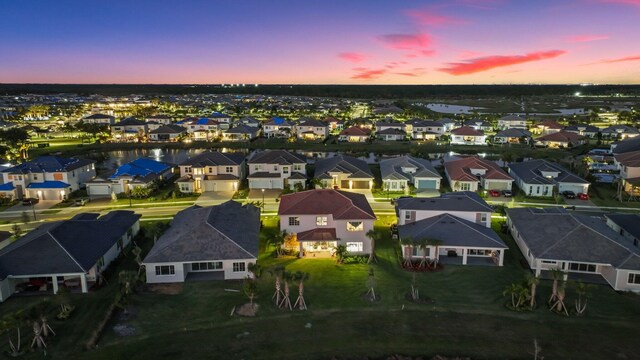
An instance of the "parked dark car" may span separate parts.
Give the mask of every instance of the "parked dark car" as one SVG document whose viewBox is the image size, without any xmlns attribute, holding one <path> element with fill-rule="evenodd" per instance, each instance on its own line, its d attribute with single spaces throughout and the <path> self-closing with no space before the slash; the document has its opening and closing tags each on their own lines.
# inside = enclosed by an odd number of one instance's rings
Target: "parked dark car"
<svg viewBox="0 0 640 360">
<path fill-rule="evenodd" d="M 22 204 L 26 206 L 34 205 L 38 203 L 39 201 L 39 199 L 35 198 L 25 198 L 24 200 L 23 198 Z"/>
<path fill-rule="evenodd" d="M 510 190 L 502 190 L 502 196 L 507 197 L 512 197 L 513 195 L 512 191 Z"/>
<path fill-rule="evenodd" d="M 576 194 L 572 191 L 564 191 L 561 193 L 565 198 L 570 199 L 574 199 L 576 198 Z"/>
</svg>

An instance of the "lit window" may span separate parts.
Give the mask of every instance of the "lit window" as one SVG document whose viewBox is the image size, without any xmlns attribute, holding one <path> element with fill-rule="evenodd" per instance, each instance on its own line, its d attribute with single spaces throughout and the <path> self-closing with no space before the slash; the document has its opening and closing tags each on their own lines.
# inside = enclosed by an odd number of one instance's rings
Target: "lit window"
<svg viewBox="0 0 640 360">
<path fill-rule="evenodd" d="M 288 174 L 289 172 L 289 168 L 287 167 L 283 167 L 282 170 L 283 174 Z"/>
<path fill-rule="evenodd" d="M 243 262 L 235 262 L 232 264 L 232 268 L 233 272 L 244 272 L 245 270 L 245 263 Z"/>
<path fill-rule="evenodd" d="M 572 271 L 587 272 L 596 272 L 596 265 L 591 264 L 577 263 L 570 263 L 569 269 Z"/>
<path fill-rule="evenodd" d="M 363 243 L 361 242 L 347 242 L 346 245 L 347 251 L 350 252 L 362 252 L 363 250 Z"/>
<path fill-rule="evenodd" d="M 316 218 L 316 225 L 319 226 L 326 226 L 328 221 L 326 216 L 319 216 L 317 217 Z"/>
<path fill-rule="evenodd" d="M 347 222 L 347 231 L 362 231 L 364 230 L 364 226 L 363 222 Z"/>
<path fill-rule="evenodd" d="M 299 217 L 289 217 L 289 226 L 299 226 L 300 224 Z"/>
<path fill-rule="evenodd" d="M 629 273 L 628 279 L 628 283 L 631 284 L 640 284 L 640 273 Z"/>
<path fill-rule="evenodd" d="M 206 262 L 192 263 L 192 271 L 201 271 L 214 270 L 218 270 L 222 269 L 223 265 L 221 261 L 216 261 L 218 262 Z"/>
<path fill-rule="evenodd" d="M 170 266 L 156 266 L 155 269 L 156 275 L 160 276 L 163 275 L 175 275 L 175 267 L 172 265 L 168 265 Z"/>
</svg>

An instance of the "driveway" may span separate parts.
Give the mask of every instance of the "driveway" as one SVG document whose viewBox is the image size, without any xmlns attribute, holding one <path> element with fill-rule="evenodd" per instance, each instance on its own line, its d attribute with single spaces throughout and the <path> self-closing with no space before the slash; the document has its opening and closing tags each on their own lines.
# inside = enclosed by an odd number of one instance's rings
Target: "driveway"
<svg viewBox="0 0 640 360">
<path fill-rule="evenodd" d="M 570 199 L 564 198 L 565 203 L 570 206 L 598 206 L 595 204 L 590 200 L 581 200 L 576 198 L 574 199 Z"/>
<path fill-rule="evenodd" d="M 0 213 L 0 217 L 13 217 L 20 216 L 24 211 L 31 216 L 33 215 L 33 210 L 39 211 L 48 209 L 61 202 L 58 200 L 42 200 L 33 206 L 29 205 L 25 206 L 21 202 L 7 209 Z"/>
<path fill-rule="evenodd" d="M 371 191 L 370 189 L 349 189 L 341 188 L 340 190 L 356 193 L 362 194 L 365 195 L 365 196 L 369 202 L 371 202 L 375 201 Z"/>
<path fill-rule="evenodd" d="M 203 192 L 198 198 L 194 204 L 201 206 L 206 206 L 217 205 L 227 201 L 231 199 L 234 193 L 235 192 L 229 191 L 222 191 L 218 192 Z"/>
<path fill-rule="evenodd" d="M 420 198 L 427 197 L 437 197 L 441 195 L 440 191 L 435 189 L 417 189 L 416 192 L 416 197 L 422 197 Z"/>
</svg>

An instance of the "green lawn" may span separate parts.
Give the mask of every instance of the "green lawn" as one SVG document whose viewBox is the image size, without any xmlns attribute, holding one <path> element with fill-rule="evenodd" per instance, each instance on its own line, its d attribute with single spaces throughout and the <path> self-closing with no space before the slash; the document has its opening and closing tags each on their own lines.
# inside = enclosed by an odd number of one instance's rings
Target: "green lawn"
<svg viewBox="0 0 640 360">
<path fill-rule="evenodd" d="M 413 274 L 400 269 L 397 257 L 399 246 L 388 234 L 387 227 L 395 218 L 386 216 L 378 220 L 376 229 L 385 236 L 377 244 L 378 263 L 374 265 L 337 265 L 333 259 L 274 258 L 265 239 L 276 230 L 277 217 L 268 217 L 263 220 L 259 263 L 265 270 L 259 282 L 258 299 L 260 309 L 257 318 L 245 318 L 229 315 L 233 307 L 248 302 L 242 292 L 227 291 L 241 289 L 241 281 L 185 283 L 181 294 L 171 295 L 143 292 L 135 295 L 133 302 L 135 317 L 128 323 L 137 329 L 133 337 L 119 337 L 111 329 L 115 323 L 111 323 L 95 351 L 78 353 L 106 307 L 113 292 L 114 280 L 108 288 L 86 296 L 77 296 L 78 312 L 66 323 L 52 323 L 59 335 L 50 343 L 49 358 L 117 359 L 200 358 L 258 359 L 345 358 L 381 358 L 390 354 L 423 355 L 458 355 L 481 359 L 515 358 L 520 359 L 531 358 L 533 339 L 538 339 L 544 358 L 600 359 L 614 357 L 631 358 L 637 355 L 637 320 L 640 316 L 640 296 L 617 293 L 605 285 L 592 288 L 586 317 L 562 317 L 549 312 L 544 305 L 532 312 L 516 313 L 504 308 L 506 300 L 501 294 L 505 286 L 524 277 L 527 272 L 520 264 L 521 256 L 510 237 L 501 234 L 512 250 L 506 253 L 504 267 L 446 266 L 442 272 L 416 274 L 421 296 L 433 299 L 432 303 L 416 304 L 406 300 Z M 280 311 L 271 302 L 274 278 L 268 270 L 276 265 L 285 265 L 289 271 L 307 271 L 311 276 L 305 283 L 305 296 L 309 311 Z M 371 303 L 362 299 L 369 269 L 373 269 L 377 283 L 376 290 L 381 297 L 379 302 Z M 26 305 L 24 301 L 35 302 L 37 298 L 10 299 L 0 306 L 1 313 Z M 550 282 L 542 281 L 538 291 L 541 304 L 550 292 Z M 567 303 L 572 304 L 576 294 L 569 287 Z M 297 296 L 297 286 L 291 285 L 292 302 Z M 148 249 L 151 244 L 148 240 L 143 245 Z M 36 353 L 26 358 L 37 358 Z"/>
<path fill-rule="evenodd" d="M 607 184 L 593 184 L 591 187 L 589 192 L 591 201 L 598 206 L 607 207 L 617 207 L 640 208 L 640 203 L 639 199 L 629 199 L 629 195 L 623 192 L 623 201 L 618 201 L 617 196 L 617 185 Z"/>
</svg>

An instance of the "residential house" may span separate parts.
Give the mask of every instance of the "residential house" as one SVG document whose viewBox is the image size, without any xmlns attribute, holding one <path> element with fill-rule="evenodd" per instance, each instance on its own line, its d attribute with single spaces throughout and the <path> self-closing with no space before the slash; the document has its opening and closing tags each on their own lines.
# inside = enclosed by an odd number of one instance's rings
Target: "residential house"
<svg viewBox="0 0 640 360">
<path fill-rule="evenodd" d="M 208 116 L 219 124 L 219 129 L 222 130 L 229 130 L 232 124 L 232 120 L 231 116 L 222 113 L 216 112 L 215 112 Z"/>
<path fill-rule="evenodd" d="M 628 241 L 628 245 L 632 245 L 636 248 L 640 247 L 640 215 L 636 214 L 614 213 L 616 214 L 604 214 L 608 226 L 623 237 Z"/>
<path fill-rule="evenodd" d="M 168 115 L 162 114 L 156 114 L 158 115 L 153 115 L 146 118 L 145 120 L 147 123 L 152 122 L 164 125 L 167 125 L 172 124 L 172 119 Z"/>
<path fill-rule="evenodd" d="M 380 121 L 376 122 L 375 127 L 376 133 L 380 133 L 382 131 L 391 129 L 392 130 L 399 130 L 403 132 L 405 132 L 405 128 L 406 128 L 404 123 L 388 121 Z M 392 120 L 390 119 L 384 119 L 387 120 Z"/>
<path fill-rule="evenodd" d="M 457 125 L 456 121 L 449 118 L 442 118 L 438 120 L 435 121 L 438 123 L 444 128 L 444 133 L 450 133 Z"/>
<path fill-rule="evenodd" d="M 509 175 L 493 161 L 483 159 L 475 156 L 458 158 L 444 162 L 445 174 L 453 191 L 477 191 L 481 188 L 488 190 L 511 190 L 512 186 L 513 178 Z"/>
<path fill-rule="evenodd" d="M 331 188 L 354 189 L 371 189 L 373 186 L 374 176 L 369 167 L 365 161 L 350 156 L 342 155 L 338 155 L 333 157 L 317 160 L 315 164 L 315 172 L 314 177 L 319 180 L 324 187 Z"/>
<path fill-rule="evenodd" d="M 445 133 L 445 126 L 435 121 L 429 120 L 413 119 L 406 122 L 406 129 L 407 133 L 412 139 L 417 140 L 435 140 Z"/>
<path fill-rule="evenodd" d="M 494 143 L 499 144 L 516 144 L 529 143 L 531 139 L 531 134 L 529 131 L 517 128 L 509 128 L 504 130 L 499 131 L 494 137 Z"/>
<path fill-rule="evenodd" d="M 434 168 L 429 160 L 404 155 L 380 161 L 380 166 L 382 182 L 382 189 L 390 191 L 404 191 L 408 193 L 410 189 L 410 185 L 415 187 L 416 190 L 440 190 L 440 182 L 442 178 Z"/>
<path fill-rule="evenodd" d="M 531 128 L 531 132 L 537 135 L 548 135 L 556 133 L 562 130 L 564 126 L 552 120 L 543 120 L 535 123 Z"/>
<path fill-rule="evenodd" d="M 508 228 L 529 266 L 539 276 L 548 276 L 548 271 L 555 270 L 564 271 L 568 279 L 603 279 L 617 291 L 631 291 L 640 292 L 640 251 L 625 237 L 608 226 L 603 218 L 570 212 L 560 208 L 510 208 L 506 210 Z"/>
<path fill-rule="evenodd" d="M 306 167 L 307 161 L 306 156 L 281 150 L 266 151 L 258 152 L 248 161 L 249 169 L 248 181 L 250 189 L 294 189 L 297 183 L 300 189 L 306 188 Z"/>
<path fill-rule="evenodd" d="M 615 163 L 620 172 L 620 178 L 622 182 L 622 188 L 624 191 L 632 196 L 636 196 L 640 195 L 640 150 L 629 152 L 614 155 Z"/>
<path fill-rule="evenodd" d="M 109 115 L 103 114 L 98 114 L 93 114 L 85 117 L 81 119 L 82 122 L 86 124 L 94 124 L 107 125 L 111 125 L 115 123 L 115 117 Z"/>
<path fill-rule="evenodd" d="M 152 131 L 157 129 L 163 126 L 163 124 L 156 122 L 147 121 L 147 132 L 149 135 Z"/>
<path fill-rule="evenodd" d="M 341 131 L 338 138 L 339 141 L 356 142 L 364 142 L 368 141 L 371 137 L 371 130 L 366 128 L 356 127 L 358 126 L 353 126 L 348 128 Z"/>
<path fill-rule="evenodd" d="M 403 257 L 421 258 L 425 255 L 428 260 L 450 264 L 471 265 L 488 265 L 503 266 L 504 252 L 509 248 L 492 229 L 477 223 L 446 213 L 438 215 L 409 223 L 398 227 L 398 235 L 400 239 Z M 410 246 L 402 241 L 402 239 L 411 239 L 414 244 Z M 427 238 L 430 242 L 423 244 L 422 240 Z M 437 245 L 433 242 L 437 240 Z"/>
<path fill-rule="evenodd" d="M 322 121 L 315 119 L 301 118 L 298 123 L 295 127 L 295 131 L 298 139 L 307 140 L 323 140 L 329 136 L 329 125 Z"/>
<path fill-rule="evenodd" d="M 213 191 L 237 191 L 239 187 L 239 182 L 245 178 L 245 158 L 244 154 L 238 153 L 223 153 L 215 151 L 206 151 L 202 153 L 190 158 L 179 165 L 180 171 L 180 177 L 176 182 L 181 192 L 188 193 L 197 193 Z"/>
<path fill-rule="evenodd" d="M 543 159 L 515 163 L 508 164 L 509 173 L 517 185 L 527 196 L 540 197 L 550 197 L 557 193 L 561 193 L 565 191 L 572 191 L 577 194 L 580 193 L 588 193 L 590 183 L 587 181 L 569 172 L 561 166 Z"/>
<path fill-rule="evenodd" d="M 323 120 L 329 125 L 329 131 L 332 132 L 339 132 L 343 130 L 344 128 L 345 121 L 344 120 L 340 120 L 333 117 L 328 117 Z"/>
<path fill-rule="evenodd" d="M 222 133 L 223 141 L 249 141 L 254 139 L 258 137 L 259 128 L 257 128 L 241 124 L 233 127 L 229 129 Z"/>
<path fill-rule="evenodd" d="M 2 171 L 3 183 L 0 187 L 0 193 L 4 193 L 8 197 L 20 199 L 25 198 L 37 198 L 43 200 L 63 200 L 72 192 L 85 187 L 86 183 L 96 175 L 94 160 L 78 158 L 64 158 L 52 156 L 42 156 L 32 160 L 9 168 Z"/>
<path fill-rule="evenodd" d="M 635 138 L 630 138 L 612 143 L 610 147 L 612 153 L 617 154 L 636 151 L 640 151 L 640 136 Z"/>
<path fill-rule="evenodd" d="M 274 117 L 267 122 L 263 124 L 263 135 L 268 138 L 275 137 L 281 137 L 288 138 L 295 133 L 295 126 L 293 122 L 278 117 Z"/>
<path fill-rule="evenodd" d="M 113 174 L 105 179 L 97 177 L 87 183 L 87 194 L 91 197 L 107 197 L 113 194 L 130 193 L 134 188 L 141 187 L 148 188 L 161 181 L 169 179 L 173 176 L 173 170 L 175 165 L 162 162 L 147 158 L 139 158 L 117 168 Z"/>
<path fill-rule="evenodd" d="M 551 148 L 567 148 L 577 146 L 584 144 L 584 137 L 573 132 L 562 130 L 557 132 L 546 135 L 541 136 L 535 139 L 535 144 L 538 146 L 543 146 Z"/>
<path fill-rule="evenodd" d="M 456 192 L 442 194 L 438 197 L 428 198 L 399 198 L 396 205 L 397 225 L 403 225 L 440 215 L 446 213 L 472 222 L 483 226 L 489 228 L 491 227 L 491 215 L 493 208 L 486 203 L 477 193 L 468 191 Z"/>
<path fill-rule="evenodd" d="M 238 122 L 238 123 L 252 127 L 254 127 L 256 128 L 260 127 L 261 123 L 260 121 L 252 117 L 242 117 Z"/>
<path fill-rule="evenodd" d="M 169 228 L 155 243 L 143 261 L 146 272 L 146 283 L 179 283 L 191 280 L 239 280 L 253 275 L 249 270 L 250 264 L 255 264 L 258 256 L 260 226 L 260 209 L 252 205 L 242 205 L 232 199 L 219 205 L 206 207 L 192 206 L 177 213 L 173 219 Z"/>
<path fill-rule="evenodd" d="M 475 130 L 479 130 L 484 132 L 486 131 L 490 131 L 493 129 L 492 124 L 488 122 L 481 119 L 476 118 L 474 119 L 464 121 L 463 126 L 468 126 Z"/>
<path fill-rule="evenodd" d="M 117 210 L 102 216 L 96 213 L 87 213 L 79 214 L 68 220 L 49 222 L 40 225 L 36 228 L 0 250 L 0 301 L 4 301 L 14 293 L 47 293 L 56 294 L 61 287 L 72 290 L 77 289 L 86 294 L 90 287 L 100 281 L 101 275 L 111 262 L 117 258 L 138 232 L 140 215 L 130 211 Z"/>
<path fill-rule="evenodd" d="M 463 126 L 456 129 L 451 130 L 451 145 L 487 145 L 486 141 L 486 137 L 483 131 L 475 130 L 468 126 Z"/>
<path fill-rule="evenodd" d="M 571 125 L 564 128 L 564 130 L 568 132 L 572 132 L 585 137 L 591 138 L 595 138 L 600 131 L 601 130 L 597 127 L 592 125 L 584 124 L 579 124 L 575 125 Z"/>
<path fill-rule="evenodd" d="M 407 139 L 407 133 L 404 131 L 398 128 L 386 128 L 383 130 L 377 131 L 376 134 L 377 138 L 378 138 L 385 141 L 402 141 Z"/>
<path fill-rule="evenodd" d="M 637 137 L 640 133 L 637 128 L 632 127 L 627 125 L 613 125 L 608 127 L 601 130 L 602 137 L 609 139 L 617 139 L 622 140 L 630 138 Z"/>
<path fill-rule="evenodd" d="M 280 220 L 280 230 L 296 236 L 296 240 L 300 245 L 300 254 L 309 256 L 318 253 L 330 254 L 337 245 L 344 245 L 350 254 L 367 254 L 371 252 L 371 241 L 366 234 L 373 228 L 376 217 L 365 195 L 330 189 L 316 189 L 283 195 L 279 204 L 278 213 Z"/>
<path fill-rule="evenodd" d="M 135 118 L 130 117 L 124 119 L 117 123 L 111 125 L 111 133 L 113 138 L 117 141 L 138 141 L 146 136 L 148 130 L 148 126 L 146 122 L 139 120 Z"/>
<path fill-rule="evenodd" d="M 149 139 L 152 141 L 162 141 L 175 142 L 179 140 L 186 135 L 187 131 L 184 127 L 177 125 L 163 125 L 154 130 L 149 131 Z"/>
<path fill-rule="evenodd" d="M 524 130 L 527 130 L 527 123 L 526 119 L 517 115 L 507 115 L 498 119 L 497 124 L 497 129 L 503 130 L 512 128 Z"/>
<path fill-rule="evenodd" d="M 210 141 L 215 139 L 220 136 L 220 123 L 214 119 L 208 118 L 201 118 L 197 119 L 193 118 L 181 124 L 183 125 L 195 141 Z"/>
</svg>

